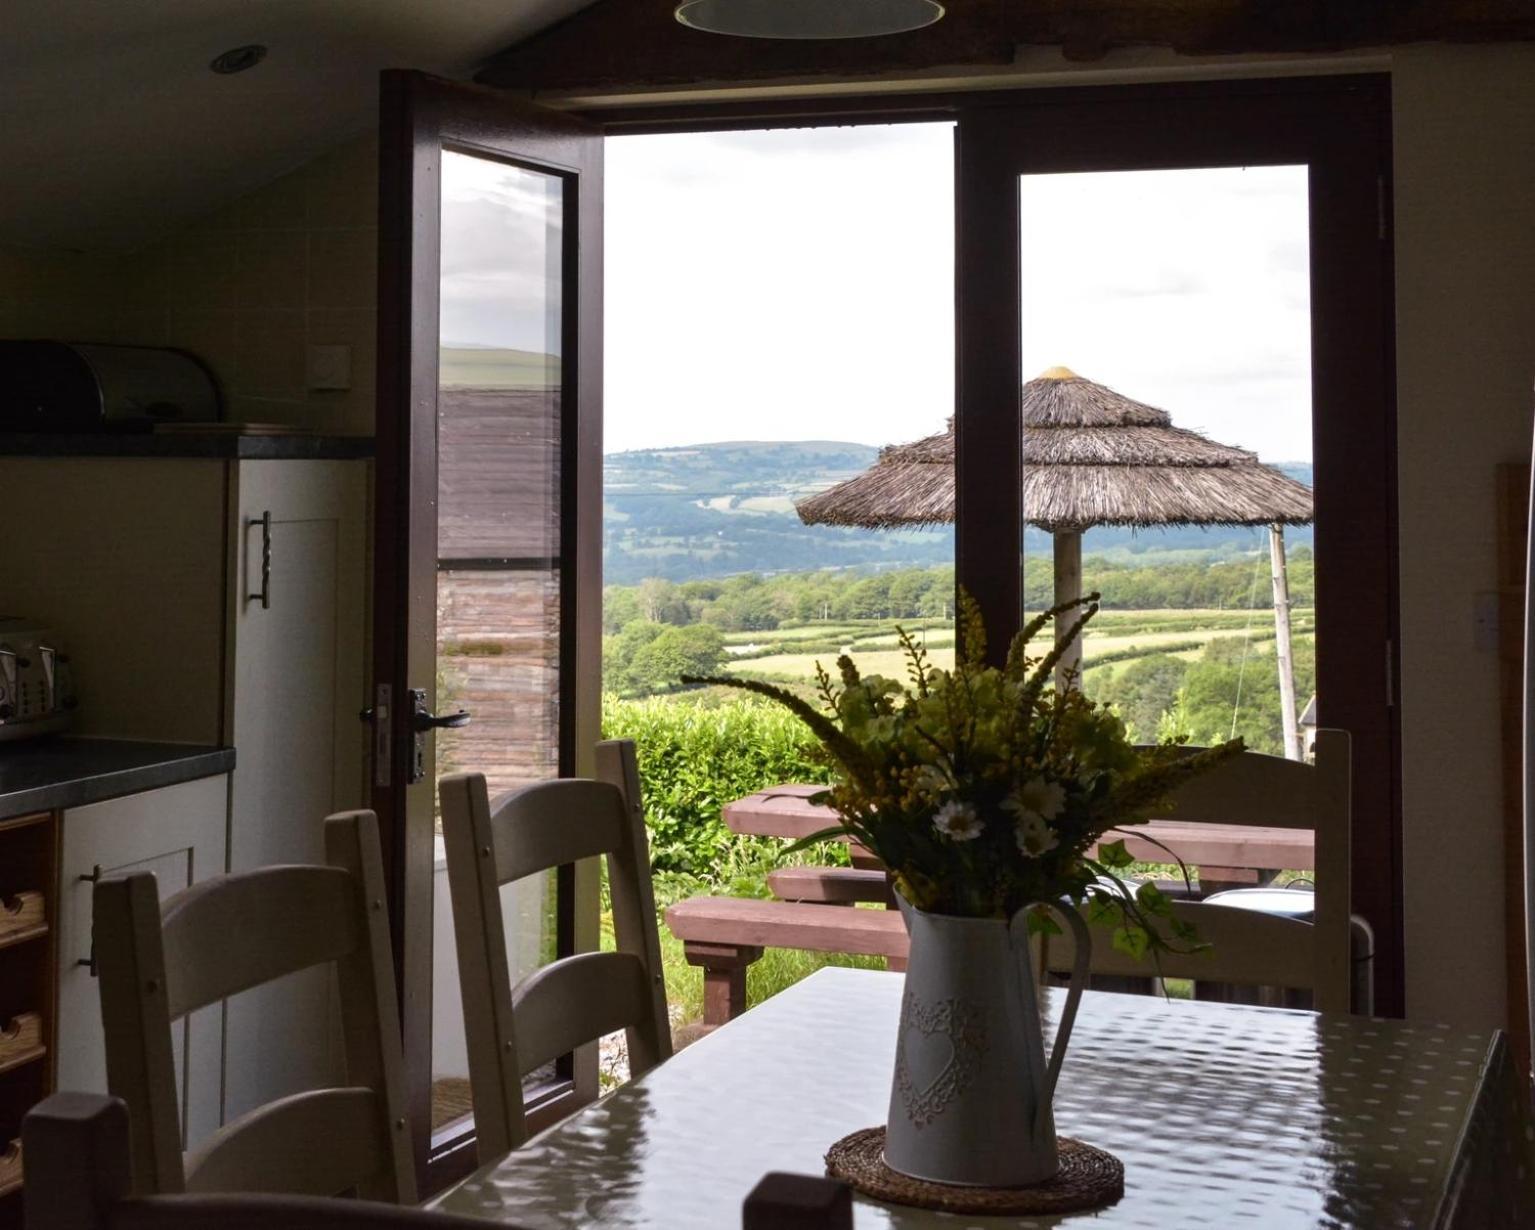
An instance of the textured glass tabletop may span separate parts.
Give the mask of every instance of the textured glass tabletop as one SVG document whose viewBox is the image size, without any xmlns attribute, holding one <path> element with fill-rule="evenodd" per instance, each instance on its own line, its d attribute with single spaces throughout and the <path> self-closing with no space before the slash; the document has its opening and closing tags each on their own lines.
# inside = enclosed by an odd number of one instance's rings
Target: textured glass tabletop
<svg viewBox="0 0 1535 1230">
<path fill-rule="evenodd" d="M 1088 992 L 1084 998 L 1056 1096 L 1058 1130 L 1115 1152 L 1126 1165 L 1126 1195 L 1109 1210 L 1061 1217 L 979 1219 L 858 1201 L 856 1227 L 1124 1227 L 1225 1226 L 1370 1228 L 1527 1225 L 1507 1193 L 1529 1190 L 1524 1125 L 1514 1126 L 1511 1070 L 1502 1038 L 1367 1019 Z M 434 1207 L 537 1229 L 733 1230 L 746 1192 L 770 1169 L 822 1174 L 824 1151 L 838 1137 L 884 1121 L 902 979 L 896 974 L 825 968 L 443 1194 Z M 1051 992 L 1052 1016 L 1062 995 Z"/>
</svg>

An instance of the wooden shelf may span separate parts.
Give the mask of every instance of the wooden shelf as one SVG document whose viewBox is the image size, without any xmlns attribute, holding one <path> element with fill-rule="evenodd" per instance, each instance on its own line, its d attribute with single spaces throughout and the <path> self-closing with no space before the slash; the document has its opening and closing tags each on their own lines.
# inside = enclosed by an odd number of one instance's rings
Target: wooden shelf
<svg viewBox="0 0 1535 1230">
<path fill-rule="evenodd" d="M 14 1016 L 5 1027 L 0 1029 L 0 1074 L 43 1058 L 48 1052 L 43 1036 L 43 1022 L 40 1014 L 29 1012 Z"/>
<path fill-rule="evenodd" d="M 23 891 L 10 898 L 0 898 L 0 949 L 48 934 L 46 903 L 43 893 L 34 891 Z"/>
<path fill-rule="evenodd" d="M 23 1178 L 21 1141 L 17 1139 L 10 1142 L 0 1153 L 0 1197 L 20 1188 Z"/>
</svg>

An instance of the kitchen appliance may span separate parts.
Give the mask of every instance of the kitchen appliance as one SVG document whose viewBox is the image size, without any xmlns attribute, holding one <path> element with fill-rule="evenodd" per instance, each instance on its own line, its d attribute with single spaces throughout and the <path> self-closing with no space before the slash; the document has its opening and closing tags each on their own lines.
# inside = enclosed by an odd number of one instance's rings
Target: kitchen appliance
<svg viewBox="0 0 1535 1230">
<path fill-rule="evenodd" d="M 67 728 L 77 704 L 70 658 L 59 649 L 57 638 L 34 621 L 21 618 L 0 616 L 0 742 L 31 737 Z"/>
<path fill-rule="evenodd" d="M 214 421 L 220 418 L 221 402 L 213 374 L 195 356 L 182 351 L 160 348 L 26 340 L 0 342 L 0 431 L 50 433 L 150 430 L 156 423 Z"/>
</svg>

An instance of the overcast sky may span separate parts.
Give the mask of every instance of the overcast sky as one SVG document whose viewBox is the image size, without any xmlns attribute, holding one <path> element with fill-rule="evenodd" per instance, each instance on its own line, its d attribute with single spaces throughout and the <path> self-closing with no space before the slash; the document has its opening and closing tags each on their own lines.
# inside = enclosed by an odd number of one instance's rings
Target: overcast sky
<svg viewBox="0 0 1535 1230">
<path fill-rule="evenodd" d="M 946 123 L 612 138 L 606 142 L 605 448 L 610 451 L 735 439 L 837 439 L 884 445 L 940 431 L 953 406 L 953 236 L 952 129 Z M 1031 176 L 1022 185 L 1023 370 L 1027 378 L 1057 363 L 1169 411 L 1176 422 L 1277 461 L 1310 458 L 1306 173 L 1302 167 Z M 545 262 L 559 254 L 559 181 L 499 164 L 450 154 L 445 165 L 442 330 L 444 344 L 554 351 L 559 303 Z"/>
<path fill-rule="evenodd" d="M 735 439 L 841 439 L 879 445 L 940 431 L 953 403 L 953 236 L 952 128 L 944 124 L 609 138 L 606 144 L 605 450 L 610 451 Z M 1023 370 L 1028 376 L 1058 363 L 1172 413 L 1175 422 L 1278 461 L 1310 458 L 1306 179 L 1304 167 L 1031 177 L 1023 187 Z"/>
</svg>

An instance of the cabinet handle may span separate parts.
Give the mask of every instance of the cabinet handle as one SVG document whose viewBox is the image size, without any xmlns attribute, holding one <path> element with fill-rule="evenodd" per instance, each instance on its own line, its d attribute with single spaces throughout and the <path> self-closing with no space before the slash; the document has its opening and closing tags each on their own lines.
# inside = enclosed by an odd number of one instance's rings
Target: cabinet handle
<svg viewBox="0 0 1535 1230">
<path fill-rule="evenodd" d="M 94 946 L 94 941 L 92 941 L 89 957 L 77 959 L 75 963 L 77 967 L 87 968 L 90 976 L 94 978 L 98 976 L 98 970 Z M 81 874 L 77 877 L 79 882 L 93 885 L 103 879 L 103 870 L 100 864 L 95 864 L 91 873 Z"/>
<path fill-rule="evenodd" d="M 254 519 L 247 522 L 248 526 L 259 524 L 262 529 L 261 582 L 260 591 L 247 594 L 247 602 L 259 601 L 264 609 L 270 609 L 271 570 L 272 556 L 272 513 L 267 509 L 258 521 Z"/>
</svg>

